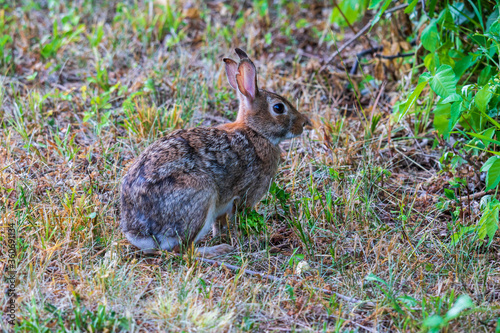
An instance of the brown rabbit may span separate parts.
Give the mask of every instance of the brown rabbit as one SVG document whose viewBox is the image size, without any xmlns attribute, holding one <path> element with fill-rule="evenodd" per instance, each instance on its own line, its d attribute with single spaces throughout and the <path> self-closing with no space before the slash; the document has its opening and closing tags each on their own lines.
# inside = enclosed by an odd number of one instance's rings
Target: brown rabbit
<svg viewBox="0 0 500 333">
<path fill-rule="evenodd" d="M 236 204 L 252 207 L 263 197 L 277 171 L 280 155 L 278 144 L 284 140 L 299 136 L 303 131 L 303 126 L 311 123 L 283 97 L 258 88 L 255 65 L 241 49 L 235 49 L 240 59 L 239 64 L 230 59 L 224 59 L 227 77 L 230 84 L 237 92 L 240 104 L 236 121 L 215 127 L 201 127 L 177 130 L 153 143 L 136 159 L 123 179 L 121 190 L 121 227 L 129 242 L 148 253 L 160 249 L 170 251 L 178 249 L 180 245 L 189 245 L 202 239 L 212 227 L 214 234 L 218 231 L 216 220 L 224 224 L 227 214 L 231 215 Z M 229 252 L 234 249 L 225 243 L 217 246 L 202 248 L 198 250 L 202 255 L 213 256 Z"/>
</svg>

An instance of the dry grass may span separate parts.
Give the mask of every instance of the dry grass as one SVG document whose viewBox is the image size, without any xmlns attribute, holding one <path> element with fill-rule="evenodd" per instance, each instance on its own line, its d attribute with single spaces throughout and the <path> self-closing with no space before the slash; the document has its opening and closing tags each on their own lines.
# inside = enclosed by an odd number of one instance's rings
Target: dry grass
<svg viewBox="0 0 500 333">
<path fill-rule="evenodd" d="M 17 229 L 17 311 L 15 328 L 2 321 L 2 330 L 31 331 L 204 331 L 354 331 L 409 332 L 427 330 L 422 322 L 434 314 L 444 317 L 459 295 L 468 294 L 475 305 L 443 328 L 449 331 L 499 331 L 500 242 L 497 236 L 490 246 L 469 239 L 452 246 L 450 239 L 456 223 L 475 224 L 478 218 L 478 198 L 458 204 L 443 198 L 443 189 L 454 176 L 468 178 L 471 192 L 479 192 L 485 185 L 472 168 L 453 169 L 440 159 L 447 148 L 435 141 L 429 119 L 416 127 L 416 115 L 409 115 L 398 121 L 391 116 L 393 104 L 408 90 L 412 59 L 398 59 L 385 69 L 387 84 L 381 93 L 381 81 L 369 77 L 382 67 L 373 59 L 362 64 L 362 74 L 347 76 L 343 66 L 354 63 L 352 55 L 365 47 L 363 38 L 326 72 L 319 73 L 319 59 L 328 58 L 341 38 L 353 34 L 349 29 L 331 31 L 326 23 L 333 7 L 314 2 L 298 5 L 282 3 L 266 11 L 261 0 L 250 4 L 199 1 L 183 7 L 182 2 L 174 3 L 170 12 L 157 6 L 110 1 L 96 5 L 84 0 L 72 5 L 51 1 L 38 5 L 27 2 L 2 10 L 2 31 L 14 38 L 4 52 L 14 52 L 15 61 L 2 61 L 0 121 L 0 213 L 3 227 L 12 221 Z M 182 259 L 165 253 L 160 256 L 143 256 L 125 240 L 118 228 L 118 186 L 129 163 L 152 141 L 176 128 L 216 124 L 234 119 L 237 104 L 224 75 L 221 57 L 231 55 L 234 46 L 244 47 L 254 59 L 259 72 L 259 84 L 286 96 L 314 120 L 315 129 L 282 146 L 285 157 L 274 186 L 255 212 L 240 212 L 226 240 L 238 247 L 238 252 L 218 260 L 284 278 L 282 284 L 240 274 L 225 268 L 196 261 L 187 253 Z M 312 289 L 316 286 L 375 303 L 374 307 L 352 304 Z M 395 27 L 383 21 L 370 34 L 375 45 Z M 299 261 L 307 261 L 311 270 L 295 275 Z M 6 232 L 2 237 L 2 263 L 8 258 Z M 452 212 L 458 209 L 461 217 L 453 223 Z M 2 297 L 4 320 L 8 298 Z M 58 21 L 58 33 L 53 35 L 53 22 Z M 216 244 L 221 239 L 206 239 Z"/>
</svg>

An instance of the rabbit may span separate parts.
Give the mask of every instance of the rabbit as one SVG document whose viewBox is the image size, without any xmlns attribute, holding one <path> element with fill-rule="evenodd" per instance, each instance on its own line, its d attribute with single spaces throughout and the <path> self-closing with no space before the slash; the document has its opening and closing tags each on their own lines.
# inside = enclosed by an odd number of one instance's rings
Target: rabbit
<svg viewBox="0 0 500 333">
<path fill-rule="evenodd" d="M 299 112 L 284 98 L 274 93 L 258 88 L 256 67 L 245 52 L 237 48 L 236 53 L 240 59 L 239 63 L 227 58 L 223 59 L 229 84 L 236 92 L 240 103 L 236 121 L 214 127 L 200 127 L 176 130 L 147 147 L 133 163 L 124 177 L 121 186 L 121 228 L 129 242 L 149 254 L 158 250 L 179 251 L 181 247 L 199 242 L 212 229 L 215 237 L 218 231 L 218 225 L 227 223 L 227 215 L 232 216 L 237 205 L 252 207 L 265 195 L 277 171 L 281 156 L 280 142 L 302 135 L 304 125 L 311 125 L 308 118 Z M 199 249 L 201 256 L 212 257 L 234 251 L 228 243 Z"/>
</svg>

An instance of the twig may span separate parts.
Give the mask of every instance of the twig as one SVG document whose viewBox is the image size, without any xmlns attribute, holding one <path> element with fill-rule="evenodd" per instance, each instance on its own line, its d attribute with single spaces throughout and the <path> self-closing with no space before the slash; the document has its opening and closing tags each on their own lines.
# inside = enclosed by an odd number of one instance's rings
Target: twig
<svg viewBox="0 0 500 333">
<path fill-rule="evenodd" d="M 367 55 L 382 51 L 383 50 L 383 46 L 376 46 L 378 47 L 373 47 L 362 51 L 356 54 L 355 61 L 355 62 L 350 72 L 351 75 L 355 75 L 357 71 L 357 69 L 359 65 L 359 60 Z"/>
<path fill-rule="evenodd" d="M 330 63 L 330 62 L 334 60 L 334 58 L 338 56 L 345 48 L 351 44 L 361 36 L 365 34 L 370 28 L 372 24 L 373 20 L 372 18 L 369 23 L 364 26 L 357 34 L 345 43 L 339 48 L 333 54 L 325 63 L 320 69 L 319 72 L 320 74 Z M 403 4 L 394 7 L 390 9 L 386 10 L 384 14 L 390 14 L 399 10 L 404 9 L 409 5 L 407 4 Z"/>
<path fill-rule="evenodd" d="M 485 195 L 488 194 L 494 193 L 495 190 L 491 190 L 487 191 L 483 191 L 475 193 L 471 195 L 469 195 L 463 196 L 458 198 L 459 201 L 466 201 L 469 199 L 471 200 L 476 199 Z"/>
<path fill-rule="evenodd" d="M 376 305 L 372 302 L 359 300 L 355 298 L 343 295 L 323 288 L 311 287 L 314 290 L 323 292 L 327 294 L 334 294 L 339 298 L 351 303 L 358 304 L 363 303 L 369 306 L 374 306 Z M 243 272 L 248 275 L 257 276 L 277 282 L 284 282 L 284 280 L 280 278 L 273 275 L 265 274 L 247 269 L 243 269 Z M 237 266 L 221 262 L 211 259 L 196 257 L 196 259 L 212 264 L 217 264 L 221 266 L 223 265 L 228 268 L 232 270 L 238 271 L 243 268 Z"/>
<path fill-rule="evenodd" d="M 384 48 L 381 44 L 380 46 L 370 48 L 362 51 L 356 54 L 356 57 L 355 62 L 350 72 L 351 76 L 356 74 L 360 59 L 368 55 L 373 55 L 380 58 L 392 59 L 391 57 L 395 58 L 399 57 L 400 53 L 398 53 L 398 56 L 382 56 L 377 54 L 377 52 L 382 52 Z M 416 45 L 416 40 L 412 40 L 410 43 L 411 47 Z M 412 56 L 409 53 L 408 56 Z"/>
<path fill-rule="evenodd" d="M 376 98 L 371 111 L 370 119 L 370 123 L 372 122 L 373 116 L 375 109 L 378 105 L 380 98 L 385 89 L 385 88 L 387 81 L 384 80 L 381 85 L 379 92 Z"/>
<path fill-rule="evenodd" d="M 143 290 L 138 296 L 137 294 L 136 300 L 136 304 L 148 291 L 149 287 L 152 283 L 154 279 L 152 277 L 149 282 L 148 282 L 146 286 Z"/>
<path fill-rule="evenodd" d="M 389 59 L 389 60 L 403 57 L 407 57 L 414 56 L 415 54 L 415 52 L 412 52 L 408 53 L 399 53 L 395 55 L 389 55 L 375 54 L 374 56 L 378 58 Z"/>
</svg>

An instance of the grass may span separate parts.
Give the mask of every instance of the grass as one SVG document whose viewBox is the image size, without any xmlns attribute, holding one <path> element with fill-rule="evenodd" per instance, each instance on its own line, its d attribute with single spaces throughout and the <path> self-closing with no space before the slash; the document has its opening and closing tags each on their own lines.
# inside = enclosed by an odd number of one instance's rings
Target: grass
<svg viewBox="0 0 500 333">
<path fill-rule="evenodd" d="M 326 23 L 334 7 L 315 2 L 292 5 L 282 2 L 270 8 L 265 1 L 220 3 L 196 1 L 189 7 L 178 1 L 166 8 L 149 2 L 81 1 L 75 4 L 51 0 L 40 4 L 26 0 L 15 6 L 2 5 L 0 33 L 11 38 L 0 37 L 1 88 L 0 93 L 0 214 L 3 227 L 13 221 L 17 230 L 17 313 L 14 327 L 2 320 L 2 330 L 46 332 L 81 331 L 312 331 L 350 332 L 481 331 L 500 332 L 500 243 L 498 235 L 490 245 L 471 239 L 450 242 L 458 225 L 475 225 L 479 215 L 479 198 L 465 202 L 446 199 L 443 191 L 459 178 L 470 180 L 469 191 L 480 192 L 485 186 L 473 169 L 451 167 L 443 156 L 449 149 L 433 137 L 430 112 L 422 103 L 422 114 L 409 114 L 397 119 L 391 115 L 395 99 L 404 99 L 411 66 L 396 61 L 378 105 L 374 105 L 382 81 L 369 75 L 379 60 L 362 62 L 362 73 L 348 77 L 340 62 L 319 74 L 319 59 L 327 57 L 351 30 L 335 27 L 333 33 Z M 273 186 L 255 211 L 238 212 L 229 237 L 204 240 L 208 243 L 231 242 L 239 251 L 218 260 L 285 279 L 281 284 L 194 260 L 189 253 L 181 258 L 167 254 L 146 257 L 129 244 L 118 229 L 120 179 L 134 158 L 154 140 L 175 129 L 203 125 L 214 125 L 234 119 L 237 102 L 225 78 L 221 56 L 232 56 L 233 47 L 244 47 L 254 59 L 259 72 L 259 84 L 286 96 L 314 120 L 314 129 L 282 146 L 284 159 Z M 356 305 L 312 288 L 325 288 L 375 305 Z M 354 54 L 362 48 L 361 42 L 345 52 L 343 62 L 350 65 Z M 373 30 L 381 37 L 390 34 L 390 23 L 382 22 Z M 2 263 L 7 257 L 7 233 L 2 233 Z M 7 297 L 3 295 L 1 311 L 5 320 Z M 466 195 L 466 188 L 456 185 L 457 196 Z M 309 269 L 299 274 L 296 266 L 308 263 Z"/>
</svg>

